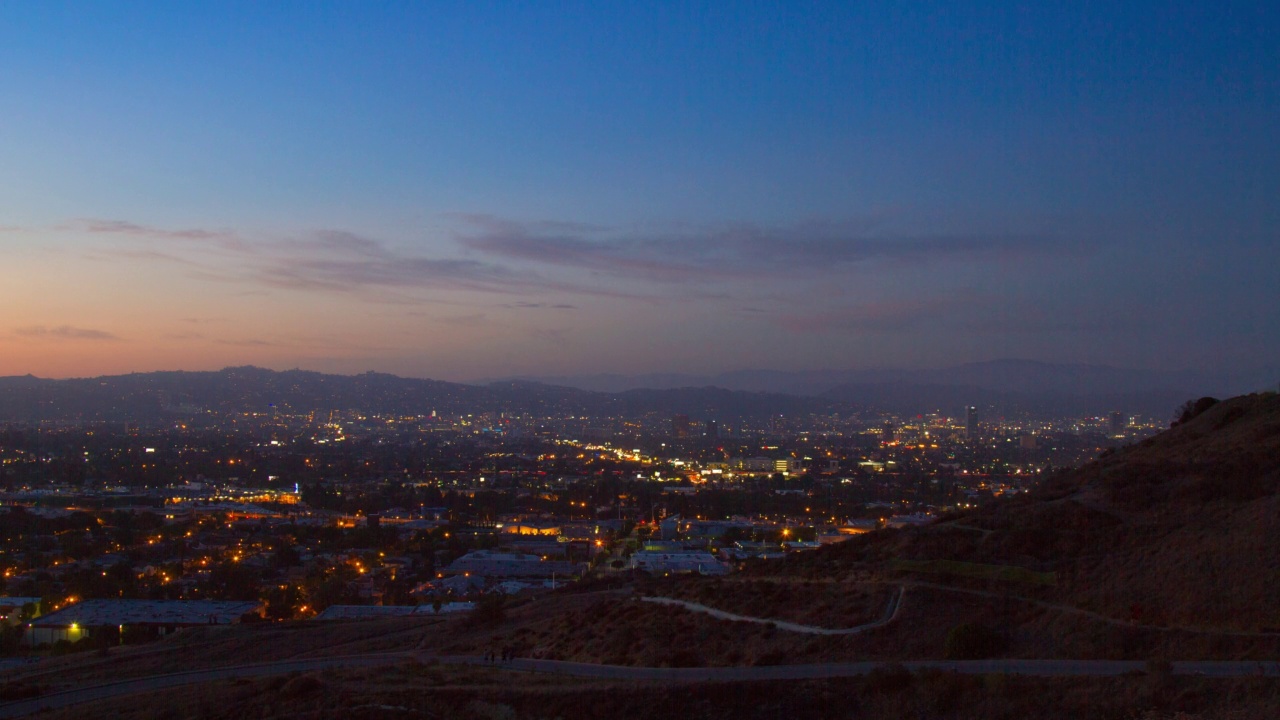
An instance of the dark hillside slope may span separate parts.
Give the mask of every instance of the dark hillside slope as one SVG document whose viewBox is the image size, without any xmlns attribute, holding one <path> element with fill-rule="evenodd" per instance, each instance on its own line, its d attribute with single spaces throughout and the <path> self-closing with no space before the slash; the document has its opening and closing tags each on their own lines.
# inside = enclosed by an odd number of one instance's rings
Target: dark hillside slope
<svg viewBox="0 0 1280 720">
<path fill-rule="evenodd" d="M 1068 605 L 1139 625 L 1248 632 L 1280 629 L 1280 396 L 1264 394 L 1229 399 L 1156 437 L 1125 448 L 1050 481 L 1035 491 L 912 530 L 874 533 L 797 560 L 792 571 L 806 575 L 838 574 L 858 569 L 968 587 L 982 587 Z M 1013 566 L 1041 574 L 992 579 L 961 563 Z"/>
</svg>

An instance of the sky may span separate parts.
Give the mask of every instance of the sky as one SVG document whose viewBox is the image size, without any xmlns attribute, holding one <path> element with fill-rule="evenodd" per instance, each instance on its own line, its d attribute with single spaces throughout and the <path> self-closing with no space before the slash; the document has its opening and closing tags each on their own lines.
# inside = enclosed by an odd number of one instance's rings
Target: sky
<svg viewBox="0 0 1280 720">
<path fill-rule="evenodd" d="M 1275 2 L 634 2 L 40 2 L 0 3 L 0 374 L 64 377 L 245 365 L 463 380 L 516 375 L 939 367 L 1003 357 L 1169 370 L 1251 368 L 1280 362 L 1280 7 Z"/>
</svg>

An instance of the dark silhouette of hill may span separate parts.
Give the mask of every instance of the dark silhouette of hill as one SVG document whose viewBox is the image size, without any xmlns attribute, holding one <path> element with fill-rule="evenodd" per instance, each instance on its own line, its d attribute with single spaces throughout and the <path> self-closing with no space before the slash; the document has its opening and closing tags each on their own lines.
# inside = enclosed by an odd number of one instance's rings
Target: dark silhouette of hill
<svg viewBox="0 0 1280 720">
<path fill-rule="evenodd" d="M 559 378 L 560 384 L 522 380 L 495 381 L 481 386 L 373 373 L 349 376 L 295 370 L 280 372 L 248 366 L 209 372 L 156 372 L 58 381 L 27 376 L 0 378 L 0 421 L 153 421 L 210 412 L 343 411 L 410 414 L 500 412 L 537 415 L 576 414 L 597 416 L 687 413 L 695 417 L 728 420 L 771 415 L 847 411 L 858 406 L 911 414 L 932 410 L 957 415 L 965 405 L 980 405 L 986 413 L 1058 415 L 1101 413 L 1115 409 L 1168 416 L 1196 382 L 1135 371 L 1094 366 L 1045 364 L 1026 361 L 997 361 L 929 371 L 882 371 L 786 373 L 771 371 L 745 371 L 708 378 L 678 375 L 646 376 L 656 387 L 632 387 L 626 376 L 596 376 L 608 392 L 573 387 L 573 378 Z"/>
<path fill-rule="evenodd" d="M 1237 374 L 1151 371 L 1097 365 L 1048 363 L 1028 360 L 1004 359 L 932 369 L 893 369 L 797 371 L 745 370 L 702 376 L 660 373 L 641 375 L 605 374 L 528 378 L 524 380 L 613 393 L 637 389 L 670 389 L 710 385 L 738 391 L 822 397 L 841 402 L 854 402 L 889 411 L 913 413 L 935 408 L 953 414 L 968 405 L 982 405 L 1004 413 L 1026 412 L 1049 415 L 1099 413 L 1116 409 L 1165 416 L 1185 397 L 1210 393 L 1235 395 L 1272 386 L 1280 376 L 1280 370 L 1272 367 Z"/>
<path fill-rule="evenodd" d="M 656 412 L 662 414 L 685 413 L 704 418 L 748 417 L 769 414 L 787 415 L 827 411 L 848 407 L 852 404 L 776 393 L 736 391 L 718 387 L 684 387 L 665 390 L 632 389 L 617 395 L 619 407 L 629 414 Z"/>
<path fill-rule="evenodd" d="M 1142 413 L 1159 417 L 1168 416 L 1186 394 L 1175 390 L 1155 390 L 1128 392 L 1006 391 L 968 384 L 956 385 L 932 383 L 885 382 L 842 385 L 823 393 L 823 397 L 839 402 L 853 402 L 883 410 L 906 414 L 934 410 L 955 416 L 966 406 L 978 406 L 983 413 L 993 413 L 997 416 L 1012 416 L 1022 414 L 1049 417 L 1095 415 L 1122 408 L 1129 413 Z"/>
<path fill-rule="evenodd" d="M 1280 395 L 1264 393 L 1222 401 L 1151 439 L 1116 450 L 1083 467 L 1054 477 L 1037 489 L 916 529 L 871 534 L 789 563 L 790 570 L 808 575 L 840 573 L 852 563 L 936 582 L 997 590 L 1064 604 L 1134 625 L 1251 633 L 1280 630 L 1280 474 Z M 1008 567 L 1003 582 L 975 565 Z M 1026 582 L 1053 577 L 1052 583 Z"/>
<path fill-rule="evenodd" d="M 616 395 L 523 381 L 497 382 L 481 386 L 372 373 L 349 376 L 294 370 L 280 372 L 254 367 L 238 367 L 209 372 L 157 372 L 83 379 L 51 380 L 28 376 L 0 378 L 0 421 L 124 421 L 145 422 L 204 413 L 346 411 L 407 415 L 497 412 L 535 415 L 582 415 L 603 416 L 683 413 L 726 420 L 776 414 L 831 411 L 838 403 L 827 399 L 729 391 L 718 388 L 683 388 L 675 390 L 634 390 Z"/>
</svg>

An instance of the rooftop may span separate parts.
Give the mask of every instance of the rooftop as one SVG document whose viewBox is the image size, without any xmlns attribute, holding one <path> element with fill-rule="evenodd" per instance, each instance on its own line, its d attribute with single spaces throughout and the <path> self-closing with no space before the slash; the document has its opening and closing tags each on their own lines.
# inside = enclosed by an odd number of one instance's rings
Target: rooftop
<svg viewBox="0 0 1280 720">
<path fill-rule="evenodd" d="M 228 624 L 238 621 L 243 614 L 255 611 L 262 605 L 256 601 L 206 601 L 97 599 L 87 600 L 35 619 L 30 625 L 37 627 L 66 627 L 74 624 L 88 627 L 114 625 L 201 625 Z"/>
</svg>

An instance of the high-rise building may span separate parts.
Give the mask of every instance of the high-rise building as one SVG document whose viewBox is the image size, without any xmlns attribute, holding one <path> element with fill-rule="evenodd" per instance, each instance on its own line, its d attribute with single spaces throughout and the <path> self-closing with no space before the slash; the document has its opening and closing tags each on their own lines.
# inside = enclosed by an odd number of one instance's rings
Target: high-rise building
<svg viewBox="0 0 1280 720">
<path fill-rule="evenodd" d="M 1109 427 L 1111 435 L 1122 435 L 1127 427 L 1127 420 L 1121 411 L 1114 411 L 1110 414 L 1109 421 Z"/>
<path fill-rule="evenodd" d="M 976 406 L 966 406 L 965 429 L 967 438 L 972 439 L 977 437 L 979 428 L 978 419 L 978 410 Z"/>
<path fill-rule="evenodd" d="M 713 440 L 718 439 L 718 425 L 716 420 L 712 419 L 706 421 L 706 429 L 705 433 L 707 438 Z"/>
<path fill-rule="evenodd" d="M 690 424 L 689 416 L 686 414 L 677 414 L 672 417 L 672 433 L 675 438 L 685 438 L 689 436 Z"/>
</svg>

